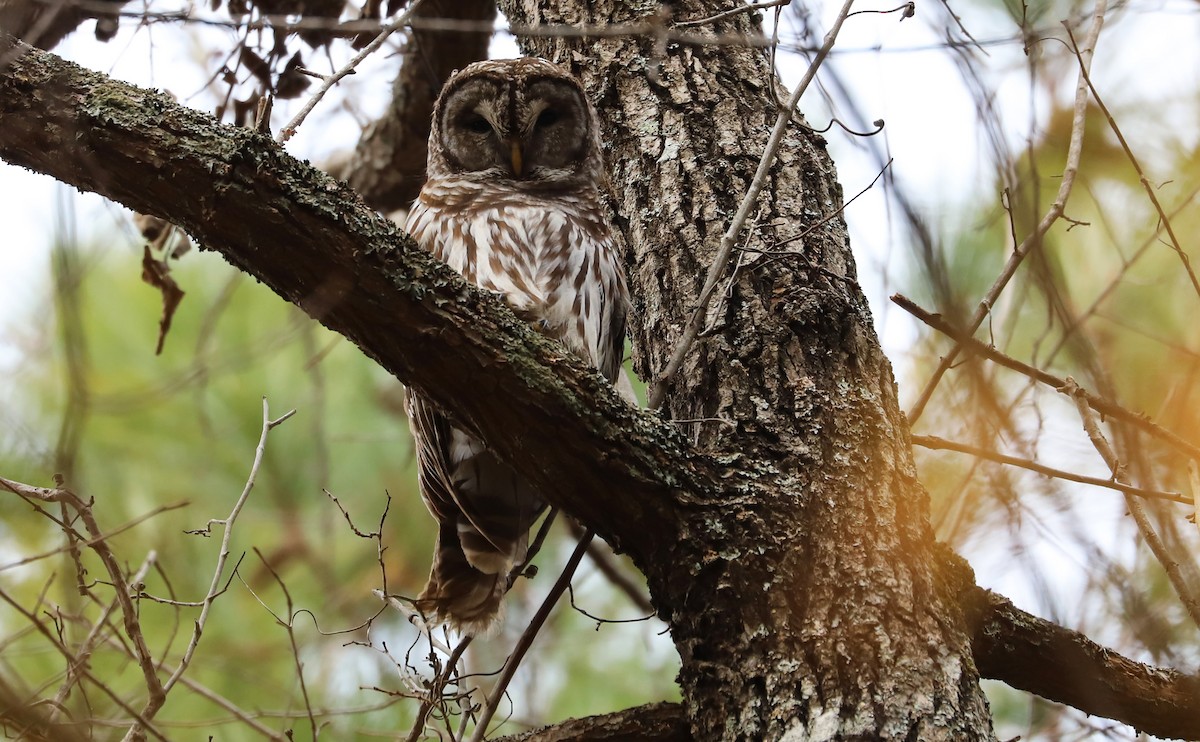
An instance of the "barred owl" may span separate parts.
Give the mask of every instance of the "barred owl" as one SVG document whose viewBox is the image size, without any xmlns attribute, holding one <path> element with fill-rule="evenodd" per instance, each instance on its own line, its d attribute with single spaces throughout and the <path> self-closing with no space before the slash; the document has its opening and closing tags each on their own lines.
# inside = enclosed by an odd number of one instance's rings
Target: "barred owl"
<svg viewBox="0 0 1200 742">
<path fill-rule="evenodd" d="M 602 165 L 597 117 L 578 82 L 549 61 L 528 58 L 477 62 L 450 77 L 435 104 L 429 145 L 426 181 L 405 226 L 416 241 L 476 285 L 501 294 L 516 313 L 599 369 L 611 382 L 620 378 L 628 296 L 618 248 L 600 200 Z M 486 631 L 497 619 L 509 572 L 525 562 L 529 529 L 545 506 L 537 491 L 469 432 L 453 426 L 435 406 L 410 389 L 406 403 L 416 447 L 422 498 L 440 527 L 429 581 L 416 602 L 421 611 L 468 634 Z M 520 435 L 520 421 L 513 421 L 514 435 Z"/>
</svg>

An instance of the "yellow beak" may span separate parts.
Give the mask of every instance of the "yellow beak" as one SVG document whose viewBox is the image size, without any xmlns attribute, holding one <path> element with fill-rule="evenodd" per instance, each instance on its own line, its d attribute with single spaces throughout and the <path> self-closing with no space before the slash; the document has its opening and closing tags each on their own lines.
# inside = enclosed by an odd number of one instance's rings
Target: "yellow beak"
<svg viewBox="0 0 1200 742">
<path fill-rule="evenodd" d="M 520 141 L 514 140 L 510 141 L 512 170 L 515 175 L 519 177 L 523 175 L 523 159 Z"/>
</svg>

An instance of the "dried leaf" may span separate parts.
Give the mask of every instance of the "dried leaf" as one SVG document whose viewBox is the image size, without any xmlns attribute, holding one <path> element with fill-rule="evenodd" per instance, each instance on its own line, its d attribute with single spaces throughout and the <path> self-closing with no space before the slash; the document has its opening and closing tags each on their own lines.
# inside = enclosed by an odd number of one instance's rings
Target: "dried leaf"
<svg viewBox="0 0 1200 742">
<path fill-rule="evenodd" d="M 303 62 L 300 52 L 296 52 L 287 62 L 283 71 L 278 78 L 275 95 L 280 99 L 289 99 L 299 97 L 312 83 L 309 77 L 300 72 Z"/>
<path fill-rule="evenodd" d="M 163 309 L 160 321 L 160 327 L 156 350 L 156 355 L 160 355 L 164 345 L 166 335 L 170 328 L 174 314 L 185 293 L 178 285 L 170 275 L 170 268 L 166 261 L 159 260 L 154 258 L 149 245 L 145 245 L 142 264 L 142 280 L 148 284 L 160 290 L 163 300 Z"/>
<path fill-rule="evenodd" d="M 271 69 L 270 64 L 255 52 L 246 46 L 242 46 L 239 53 L 239 61 L 247 70 L 265 85 L 270 85 Z"/>
</svg>

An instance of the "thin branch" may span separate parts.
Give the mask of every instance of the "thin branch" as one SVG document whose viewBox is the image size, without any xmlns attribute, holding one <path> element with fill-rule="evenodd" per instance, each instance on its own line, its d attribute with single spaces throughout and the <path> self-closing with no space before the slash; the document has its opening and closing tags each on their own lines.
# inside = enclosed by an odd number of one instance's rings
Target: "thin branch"
<svg viewBox="0 0 1200 742">
<path fill-rule="evenodd" d="M 1088 105 L 1088 85 L 1086 72 L 1090 67 L 1106 11 L 1106 0 L 1096 0 L 1092 16 L 1092 23 L 1085 41 L 1085 46 L 1079 51 L 1080 73 L 1077 81 L 1070 136 L 1066 160 L 1055 199 L 1034 230 L 1013 251 L 998 277 L 984 296 L 967 326 L 966 336 L 973 336 L 991 312 L 992 308 L 1026 256 L 1041 245 L 1043 237 L 1064 213 L 1066 203 L 1073 188 L 1080 161 Z M 944 374 L 953 366 L 962 348 L 956 343 L 941 359 L 936 369 L 907 415 L 910 426 L 915 426 Z"/>
<path fill-rule="evenodd" d="M 702 19 L 674 23 L 674 28 L 684 28 L 700 26 L 716 22 L 740 14 L 776 7 L 789 5 L 792 0 L 767 0 L 763 2 L 744 4 L 739 0 L 739 6 Z"/>
<path fill-rule="evenodd" d="M 784 246 L 803 239 L 845 212 L 846 208 L 874 187 L 892 165 L 893 159 L 889 158 L 872 180 L 852 197 L 848 199 L 836 209 L 825 216 L 796 235 L 778 240 L 769 248 L 762 249 L 745 247 L 739 249 L 748 252 L 770 255 L 793 255 L 799 257 L 803 256 L 803 253 L 778 249 Z"/>
<path fill-rule="evenodd" d="M 331 88 L 347 76 L 354 73 L 361 62 L 374 52 L 395 32 L 408 25 L 410 19 L 423 0 L 413 0 L 406 10 L 395 20 L 383 27 L 373 40 L 340 69 L 332 75 L 324 77 L 320 86 L 290 122 L 281 130 L 277 140 L 281 144 L 286 143 L 295 133 L 304 120 Z"/>
<path fill-rule="evenodd" d="M 470 742 L 482 742 L 488 727 L 512 677 L 550 613 L 570 583 L 572 577 L 593 538 L 593 532 L 589 529 L 576 546 L 558 578 L 526 629 L 522 634 L 505 664 L 477 722 Z"/>
<path fill-rule="evenodd" d="M 1188 469 L 1189 486 L 1191 497 L 1192 506 L 1191 520 L 1200 530 L 1200 464 L 1192 460 L 1188 460 Z"/>
<path fill-rule="evenodd" d="M 208 593 L 202 602 L 200 616 L 196 619 L 192 636 L 176 669 L 162 686 L 160 695 L 151 697 L 143 711 L 143 716 L 151 720 L 165 701 L 166 696 L 186 671 L 192 660 L 206 625 L 214 600 L 225 591 L 221 585 L 223 571 L 230 553 L 230 544 L 234 525 L 252 490 L 265 453 L 267 435 L 272 429 L 292 416 L 296 410 L 290 411 L 276 420 L 270 420 L 268 401 L 263 397 L 262 406 L 262 427 L 250 472 L 243 490 L 227 517 L 216 522 L 222 524 L 223 532 L 216 564 Z M 126 740 L 135 739 L 139 725 L 134 725 L 126 735 Z"/>
<path fill-rule="evenodd" d="M 1142 502 L 1126 494 L 1126 504 L 1143 538 L 1165 571 L 1180 600 L 1196 626 L 1200 628 L 1200 597 L 1194 593 L 1182 571 L 1181 566 L 1172 555 L 1156 532 Z M 1104 434 L 1094 412 L 1090 407 L 1085 392 L 1069 377 L 1063 390 L 1075 403 L 1085 430 L 1091 442 L 1112 472 L 1114 481 L 1128 482 L 1124 466 Z"/>
<path fill-rule="evenodd" d="M 106 606 L 76 650 L 75 659 L 68 663 L 66 678 L 50 704 L 52 709 L 49 718 L 53 721 L 64 708 L 65 701 L 72 688 L 82 678 L 81 669 L 87 666 L 97 643 L 101 640 L 110 615 L 120 603 L 119 598 L 115 598 Z M 156 552 L 152 550 L 129 580 L 130 586 L 136 586 L 144 580 L 148 571 L 157 559 Z"/>
<path fill-rule="evenodd" d="M 91 547 L 95 543 L 108 540 L 160 514 L 188 506 L 191 503 L 187 500 L 157 507 L 109 531 L 102 533 L 99 537 L 87 539 L 76 544 L 70 544 L 14 561 L 0 566 L 0 573 L 73 550 L 79 545 Z M 0 482 L 8 482 L 14 485 L 18 483 L 0 478 Z M 43 488 L 31 488 L 38 491 Z"/>
<path fill-rule="evenodd" d="M 1174 231 L 1171 221 L 1157 197 L 1140 163 L 1122 132 L 1094 85 L 1086 66 L 1081 64 L 1081 72 L 1094 100 L 1117 138 L 1128 159 L 1133 166 L 1148 197 L 1153 205 L 1170 240 L 1170 245 L 1179 258 L 1198 297 L 1200 297 L 1200 282 L 1192 268 L 1190 258 L 1184 250 Z M 1068 25 L 1066 29 L 1076 58 L 1080 58 L 1080 50 Z"/>
<path fill-rule="evenodd" d="M 156 703 L 160 705 L 165 697 L 165 688 L 158 677 L 156 667 L 142 632 L 138 613 L 132 599 L 129 585 L 122 572 L 119 562 L 106 541 L 101 538 L 102 532 L 94 516 L 90 502 L 86 503 L 74 493 L 63 486 L 60 478 L 57 487 L 53 490 L 35 487 L 0 478 L 0 486 L 22 496 L 41 500 L 58 502 L 76 511 L 82 520 L 91 539 L 89 545 L 104 564 L 122 612 L 124 629 L 133 646 L 137 663 L 141 670 L 148 694 L 147 707 Z M 153 718 L 151 713 L 143 718 Z"/>
<path fill-rule="evenodd" d="M 168 742 L 166 737 L 156 728 L 151 720 L 142 716 L 112 688 L 110 684 L 99 679 L 85 666 L 79 670 L 82 675 L 132 718 L 136 720 L 148 733 L 163 742 Z M 69 662 L 74 659 L 74 655 L 60 640 L 58 636 L 44 625 L 32 611 L 26 609 L 4 590 L 0 588 L 0 599 L 7 603 L 33 625 L 58 652 Z"/>
<path fill-rule="evenodd" d="M 429 684 L 426 695 L 422 698 L 413 724 L 405 742 L 415 742 L 420 739 L 424 731 L 429 714 L 437 704 L 441 702 L 444 697 L 444 690 L 449 682 L 451 677 L 457 670 L 458 663 L 466 649 L 471 644 L 473 637 L 469 635 L 462 638 L 452 651 L 448 653 L 446 662 L 441 670 Z"/>
<path fill-rule="evenodd" d="M 968 454 L 995 462 L 1022 468 L 1050 477 L 1111 489 L 1144 498 L 1165 500 L 1185 504 L 1192 503 L 1191 499 L 1179 493 L 1145 489 L 1109 479 L 1104 479 L 1082 475 L 1046 466 L 1031 460 L 1010 456 L 986 449 L 941 438 L 936 436 L 920 435 L 912 435 L 912 442 L 916 445 L 935 450 L 949 450 Z"/>
<path fill-rule="evenodd" d="M 1006 355 L 951 325 L 939 314 L 928 312 L 906 297 L 896 294 L 891 297 L 892 301 L 921 321 L 952 339 L 958 348 L 964 349 L 1049 386 L 1060 392 L 1069 384 L 1067 380 L 1044 371 Z M 1155 423 L 1143 414 L 1133 412 L 1110 400 L 1080 389 L 1079 391 L 1092 409 L 1106 416 L 1123 421 L 1169 444 L 1185 456 L 1200 461 L 1200 448 L 1169 430 Z"/>
<path fill-rule="evenodd" d="M 278 742 L 282 742 L 290 737 L 270 729 L 253 717 L 251 713 L 242 709 L 228 699 L 202 684 L 186 676 L 181 676 L 179 683 L 228 712 L 244 724 L 262 736 Z"/>
<path fill-rule="evenodd" d="M 278 585 L 284 594 L 287 608 L 287 621 L 283 620 L 260 599 L 259 603 L 265 607 L 279 625 L 283 626 L 288 634 L 293 660 L 300 686 L 305 710 L 312 732 L 314 742 L 319 738 L 319 728 L 314 714 L 295 635 L 294 624 L 297 614 L 292 597 L 286 584 L 259 549 L 254 546 L 254 551 L 266 569 Z"/>
<path fill-rule="evenodd" d="M 643 585 L 630 578 L 613 557 L 611 550 L 593 541 L 589 546 L 587 550 L 588 555 L 597 569 L 635 605 L 642 613 L 653 613 L 654 611 Z M 586 535 L 585 529 L 573 520 L 567 519 L 569 530 L 574 538 L 581 539 Z"/>
<path fill-rule="evenodd" d="M 848 16 L 854 0 L 846 0 L 811 64 L 778 115 L 754 177 L 724 235 L 681 338 L 664 369 L 655 383 L 648 400 L 648 408 L 657 410 L 664 401 L 666 392 L 688 354 L 704 323 L 709 302 L 728 264 L 743 226 L 768 179 L 770 171 L 799 101 L 834 45 L 843 23 Z"/>
</svg>

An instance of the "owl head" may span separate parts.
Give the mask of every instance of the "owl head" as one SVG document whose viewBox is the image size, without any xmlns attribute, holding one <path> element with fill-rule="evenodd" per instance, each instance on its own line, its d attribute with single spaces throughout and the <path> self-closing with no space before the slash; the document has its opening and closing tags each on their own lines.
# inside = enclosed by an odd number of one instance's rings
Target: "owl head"
<svg viewBox="0 0 1200 742">
<path fill-rule="evenodd" d="M 432 178 L 451 176 L 481 181 L 502 181 L 530 188 L 595 184 L 601 177 L 602 168 L 596 115 L 579 82 L 560 67 L 540 58 L 479 61 L 454 74 L 446 83 L 435 104 L 428 151 L 427 177 Z"/>
</svg>

